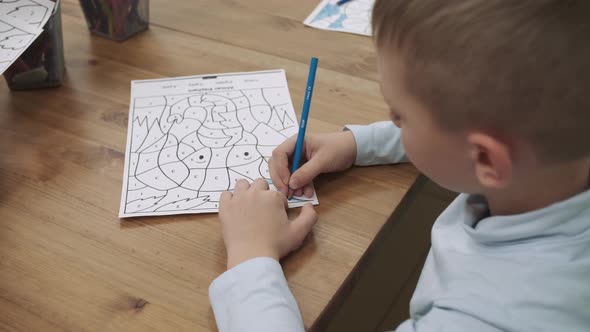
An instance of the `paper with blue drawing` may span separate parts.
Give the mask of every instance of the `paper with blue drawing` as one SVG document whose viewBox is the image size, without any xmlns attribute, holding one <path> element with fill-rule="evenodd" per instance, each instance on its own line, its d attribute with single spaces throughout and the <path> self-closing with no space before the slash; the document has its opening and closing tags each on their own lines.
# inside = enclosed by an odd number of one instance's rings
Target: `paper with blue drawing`
<svg viewBox="0 0 590 332">
<path fill-rule="evenodd" d="M 268 161 L 274 148 L 298 131 L 298 125 L 288 88 L 285 72 L 281 70 L 255 72 L 222 74 L 135 81 L 131 83 L 131 98 L 122 195 L 119 216 L 126 217 L 217 212 L 222 191 L 233 190 L 236 180 L 245 179 L 251 182 L 258 178 L 265 178 L 274 190 L 269 174 Z M 312 198 L 298 197 L 289 201 L 289 207 L 300 206 L 307 202 L 319 203 L 316 194 Z"/>
<path fill-rule="evenodd" d="M 337 5 L 338 0 L 323 0 L 305 20 L 304 24 L 315 28 L 371 36 L 371 12 L 374 4 L 374 0 L 353 0 L 341 5 Z"/>
</svg>

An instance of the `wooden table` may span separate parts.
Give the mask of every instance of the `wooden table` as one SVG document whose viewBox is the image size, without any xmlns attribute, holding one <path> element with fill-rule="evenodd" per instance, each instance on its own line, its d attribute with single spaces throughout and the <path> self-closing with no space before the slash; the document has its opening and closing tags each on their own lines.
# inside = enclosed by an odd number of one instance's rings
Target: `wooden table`
<svg viewBox="0 0 590 332">
<path fill-rule="evenodd" d="M 386 109 L 380 93 L 372 41 L 367 37 L 316 30 L 303 26 L 302 21 L 317 4 L 317 0 L 285 1 L 260 0 L 152 1 L 150 30 L 121 44 L 89 35 L 77 0 L 63 0 L 62 7 L 67 79 L 61 88 L 24 92 L 10 92 L 2 79 L 0 100 L 0 330 L 35 331 L 186 331 L 217 330 L 208 299 L 208 286 L 225 268 L 225 254 L 216 214 L 141 218 L 120 221 L 117 216 L 120 199 L 126 138 L 130 80 L 211 73 L 261 70 L 282 68 L 286 69 L 295 108 L 301 108 L 309 59 L 313 55 L 321 58 L 308 130 L 315 132 L 337 131 L 346 123 L 368 123 L 386 118 Z M 311 327 L 343 284 L 378 232 L 418 175 L 411 164 L 354 169 L 341 174 L 321 176 L 315 183 L 321 203 L 317 208 L 320 220 L 301 250 L 284 260 L 283 265 L 291 288 L 300 306 L 306 326 Z"/>
</svg>

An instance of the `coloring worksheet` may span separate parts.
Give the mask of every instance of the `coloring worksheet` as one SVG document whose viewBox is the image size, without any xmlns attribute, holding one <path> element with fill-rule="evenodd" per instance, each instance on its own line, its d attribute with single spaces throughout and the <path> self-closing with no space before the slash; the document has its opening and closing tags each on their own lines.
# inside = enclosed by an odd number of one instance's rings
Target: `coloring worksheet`
<svg viewBox="0 0 590 332">
<path fill-rule="evenodd" d="M 274 148 L 298 131 L 298 125 L 289 92 L 284 70 L 222 74 L 135 81 L 131 85 L 131 97 L 122 194 L 119 217 L 125 217 L 218 212 L 220 195 L 225 191 L 232 191 L 237 180 L 245 179 L 251 182 L 258 178 L 265 178 L 273 188 L 269 173 L 268 162 Z M 289 207 L 301 206 L 308 201 L 318 204 L 317 196 L 310 198 L 300 197 L 289 200 Z"/>
<path fill-rule="evenodd" d="M 28 24 L 32 27 L 38 28 L 42 28 L 49 19 L 53 11 L 55 4 L 54 2 L 47 0 L 0 0 L 0 17 L 8 16 L 20 21 L 26 22 Z"/>
<path fill-rule="evenodd" d="M 26 23 L 7 16 L 0 16 L 0 74 L 2 74 L 30 45 L 41 33 L 43 30 L 31 26 Z"/>
<path fill-rule="evenodd" d="M 358 34 L 362 35 L 371 36 L 371 12 L 374 4 L 374 0 L 356 0 L 350 1 L 339 6 L 337 4 L 338 0 L 323 0 L 305 20 L 303 24 L 319 29 L 328 30 Z"/>
</svg>

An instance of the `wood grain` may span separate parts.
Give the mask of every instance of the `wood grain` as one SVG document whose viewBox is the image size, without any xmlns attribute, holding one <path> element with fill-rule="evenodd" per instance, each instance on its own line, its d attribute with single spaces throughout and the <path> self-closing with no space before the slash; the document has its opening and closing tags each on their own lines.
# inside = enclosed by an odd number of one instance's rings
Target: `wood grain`
<svg viewBox="0 0 590 332">
<path fill-rule="evenodd" d="M 149 30 L 121 44 L 89 35 L 77 0 L 65 0 L 62 11 L 67 77 L 63 87 L 54 89 L 11 93 L 3 80 L 0 84 L 0 315 L 0 330 L 17 331 L 204 331 L 217 330 L 208 299 L 208 285 L 225 269 L 225 254 L 216 214 L 141 218 L 118 220 L 117 215 L 121 192 L 129 99 L 130 80 L 183 75 L 285 68 L 295 108 L 300 109 L 306 80 L 308 59 L 312 54 L 321 58 L 309 127 L 310 132 L 338 131 L 345 123 L 368 123 L 386 118 L 373 61 L 375 57 L 369 38 L 321 31 L 304 27 L 301 23 L 315 5 L 316 1 L 274 2 L 269 0 L 211 1 L 151 1 L 152 24 Z M 284 260 L 284 269 L 307 326 L 311 326 L 339 288 L 417 176 L 411 164 L 354 169 L 344 173 L 322 176 L 315 182 L 321 204 L 317 209 L 321 219 L 301 250 Z"/>
</svg>

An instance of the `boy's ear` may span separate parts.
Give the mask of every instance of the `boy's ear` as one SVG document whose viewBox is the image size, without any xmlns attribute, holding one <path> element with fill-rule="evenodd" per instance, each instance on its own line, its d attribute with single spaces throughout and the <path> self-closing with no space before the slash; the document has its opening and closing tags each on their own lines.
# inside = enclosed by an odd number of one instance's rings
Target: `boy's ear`
<svg viewBox="0 0 590 332">
<path fill-rule="evenodd" d="M 512 180 L 513 166 L 514 167 L 509 145 L 494 136 L 480 132 L 472 132 L 467 135 L 467 139 L 470 146 L 470 157 L 473 163 L 475 170 L 475 175 L 482 186 L 492 189 L 501 189 L 507 187 Z"/>
</svg>

